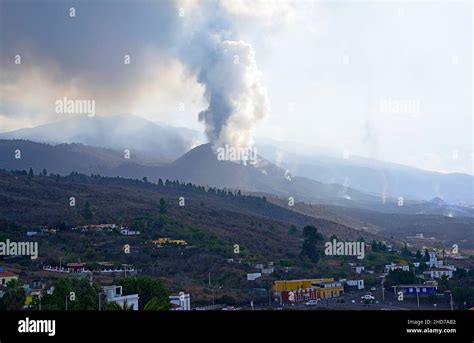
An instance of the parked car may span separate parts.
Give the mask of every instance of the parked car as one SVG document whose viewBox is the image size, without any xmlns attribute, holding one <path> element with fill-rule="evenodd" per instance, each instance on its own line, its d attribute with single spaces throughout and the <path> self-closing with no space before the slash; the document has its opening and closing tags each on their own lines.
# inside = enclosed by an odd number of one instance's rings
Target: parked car
<svg viewBox="0 0 474 343">
<path fill-rule="evenodd" d="M 304 304 L 307 306 L 314 306 L 318 304 L 318 300 L 310 300 Z"/>
<path fill-rule="evenodd" d="M 369 294 L 367 294 L 363 296 L 360 298 L 363 300 L 375 300 L 375 297 Z"/>
<path fill-rule="evenodd" d="M 372 287 L 371 289 L 370 287 L 370 291 L 376 291 L 376 287 Z"/>
</svg>

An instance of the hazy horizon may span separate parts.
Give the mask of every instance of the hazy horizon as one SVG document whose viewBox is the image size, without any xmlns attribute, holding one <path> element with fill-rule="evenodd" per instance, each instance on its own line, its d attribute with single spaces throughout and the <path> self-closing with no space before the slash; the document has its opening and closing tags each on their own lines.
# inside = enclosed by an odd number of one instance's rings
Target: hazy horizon
<svg viewBox="0 0 474 343">
<path fill-rule="evenodd" d="M 270 145 L 283 152 L 294 154 L 294 156 L 307 157 L 318 157 L 329 156 L 332 158 L 341 158 L 341 162 L 343 160 L 344 151 L 340 151 L 331 147 L 318 146 L 305 143 L 292 142 L 288 142 L 270 137 L 255 135 L 255 146 L 258 146 L 262 144 Z M 373 159 L 369 157 L 360 155 L 350 155 L 349 159 L 353 158 L 358 159 L 362 158 L 371 161 L 375 161 L 398 165 L 402 166 L 431 172 L 435 172 L 443 174 L 455 174 L 460 172 L 448 172 L 432 170 L 381 159 Z M 190 150 L 199 145 L 204 144 L 210 144 L 209 140 L 205 136 L 202 130 L 180 126 L 178 126 L 158 121 L 150 122 L 150 123 L 172 128 L 180 128 L 190 130 L 198 134 L 202 134 L 202 139 L 197 144 L 192 146 Z M 75 119 L 83 119 L 79 117 L 75 116 L 70 118 L 61 118 L 54 122 L 46 123 L 37 126 L 27 127 L 0 132 L 0 134 L 12 133 L 18 130 L 27 129 L 33 129 L 37 127 L 50 125 L 56 123 L 64 122 Z M 130 115 L 112 115 L 108 116 L 96 116 L 99 117 L 117 117 L 132 116 Z M 69 143 L 67 142 L 52 141 L 48 143 Z M 94 120 L 91 118 L 82 118 L 85 120 Z M 469 173 L 460 173 L 472 176 L 474 175 Z M 80 142 L 75 142 L 75 143 L 88 145 Z M 299 146 L 295 150 L 294 146 Z"/>
<path fill-rule="evenodd" d="M 39 5 L 29 1 L 16 2 L 3 0 L 0 7 L 3 26 L 0 49 L 0 94 L 0 133 L 64 120 L 65 114 L 54 114 L 54 102 L 65 97 L 73 99 L 94 99 L 97 104 L 97 115 L 114 115 L 127 113 L 149 120 L 206 132 L 211 141 L 228 142 L 244 145 L 259 137 L 348 153 L 354 155 L 438 172 L 474 174 L 472 99 L 472 4 L 468 2 L 448 3 L 379 2 L 331 3 L 325 1 L 307 2 L 229 2 L 163 1 L 155 3 L 139 2 L 134 6 L 124 3 L 103 2 L 96 4 L 79 1 L 75 5 L 75 17 L 68 16 L 71 5 L 53 1 Z M 21 54 L 21 64 L 14 64 L 14 57 Z M 130 55 L 130 64 L 123 64 L 124 55 Z M 240 58 L 236 68 L 235 56 Z"/>
</svg>

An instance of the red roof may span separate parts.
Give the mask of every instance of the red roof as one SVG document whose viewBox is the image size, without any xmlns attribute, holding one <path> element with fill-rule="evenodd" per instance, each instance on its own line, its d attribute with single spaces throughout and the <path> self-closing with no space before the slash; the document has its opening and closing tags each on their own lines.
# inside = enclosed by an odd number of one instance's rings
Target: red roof
<svg viewBox="0 0 474 343">
<path fill-rule="evenodd" d="M 78 267 L 82 267 L 85 265 L 82 263 L 69 263 L 65 266 L 69 267 L 73 267 L 71 268 Z"/>
<path fill-rule="evenodd" d="M 18 276 L 18 275 L 8 271 L 1 271 L 0 273 L 0 277 L 13 277 Z"/>
</svg>

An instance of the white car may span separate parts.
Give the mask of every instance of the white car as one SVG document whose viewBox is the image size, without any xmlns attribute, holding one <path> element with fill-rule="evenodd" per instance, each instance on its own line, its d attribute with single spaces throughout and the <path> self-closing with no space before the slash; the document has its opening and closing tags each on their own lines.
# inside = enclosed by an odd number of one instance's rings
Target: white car
<svg viewBox="0 0 474 343">
<path fill-rule="evenodd" d="M 372 291 L 376 291 L 376 287 L 373 287 L 369 290 Z"/>
<path fill-rule="evenodd" d="M 318 300 L 310 300 L 304 304 L 307 306 L 314 306 L 318 304 Z"/>
<path fill-rule="evenodd" d="M 369 294 L 365 295 L 360 298 L 363 300 L 375 300 L 375 297 Z"/>
</svg>

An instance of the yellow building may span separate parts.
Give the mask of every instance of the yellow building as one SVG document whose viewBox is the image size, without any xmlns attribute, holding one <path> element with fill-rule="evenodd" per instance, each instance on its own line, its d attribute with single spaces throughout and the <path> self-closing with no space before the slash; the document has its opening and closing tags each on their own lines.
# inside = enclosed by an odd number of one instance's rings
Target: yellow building
<svg viewBox="0 0 474 343">
<path fill-rule="evenodd" d="M 311 279 L 289 280 L 278 280 L 273 282 L 272 289 L 273 292 L 291 291 L 295 291 L 300 289 L 304 289 L 311 288 L 313 283 L 329 282 L 333 282 L 335 278 L 321 278 L 317 279 Z"/>
<path fill-rule="evenodd" d="M 317 293 L 317 298 L 320 299 L 336 297 L 340 296 L 343 292 L 344 288 L 342 282 L 336 281 L 333 280 L 328 282 L 326 281 L 317 283 L 313 283 L 313 288 L 315 288 Z"/>
<path fill-rule="evenodd" d="M 179 245 L 183 246 L 187 245 L 187 242 L 183 240 L 173 240 L 169 238 L 160 238 L 157 240 L 153 240 L 152 243 L 160 246 L 169 244 L 170 245 Z"/>
<path fill-rule="evenodd" d="M 277 293 L 288 292 L 295 292 L 299 291 L 303 292 L 306 290 L 314 289 L 316 292 L 316 297 L 319 299 L 337 297 L 343 294 L 343 286 L 342 282 L 336 281 L 332 278 L 321 278 L 319 279 L 312 279 L 290 280 L 283 280 L 275 281 L 272 286 L 272 291 Z"/>
</svg>

